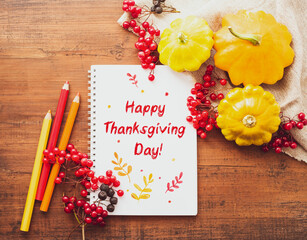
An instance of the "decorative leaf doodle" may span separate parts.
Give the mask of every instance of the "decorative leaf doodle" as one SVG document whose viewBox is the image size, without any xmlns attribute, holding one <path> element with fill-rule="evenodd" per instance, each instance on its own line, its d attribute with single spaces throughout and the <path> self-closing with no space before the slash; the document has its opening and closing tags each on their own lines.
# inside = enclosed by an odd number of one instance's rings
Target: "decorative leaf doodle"
<svg viewBox="0 0 307 240">
<path fill-rule="evenodd" d="M 138 86 L 137 85 L 138 81 L 136 79 L 136 74 L 133 75 L 133 76 L 129 73 L 127 73 L 128 78 L 129 76 L 129 81 L 131 81 L 131 83 L 135 85 L 137 88 Z"/>
<path fill-rule="evenodd" d="M 118 155 L 115 151 L 114 153 L 114 157 L 115 157 L 117 161 L 112 160 L 111 162 L 116 165 L 118 166 L 114 167 L 114 170 L 117 171 L 118 171 L 118 175 L 121 176 L 127 176 L 129 180 L 130 183 L 131 181 L 129 174 L 132 172 L 132 166 L 127 164 L 128 163 L 123 163 L 125 164 L 121 165 L 123 160 L 122 159 L 122 158 L 119 159 Z M 127 169 L 126 170 L 124 169 L 127 165 Z"/>
<path fill-rule="evenodd" d="M 172 180 L 171 184 L 169 181 L 167 184 L 167 189 L 165 193 L 167 193 L 169 190 L 169 192 L 173 192 L 175 190 L 173 189 L 178 189 L 179 187 L 178 185 L 184 182 L 181 179 L 183 175 L 183 171 L 182 173 L 181 171 L 178 177 L 176 176 L 175 175 L 175 180 Z"/>
<path fill-rule="evenodd" d="M 132 192 L 131 197 L 137 200 L 143 199 L 147 199 L 151 197 L 150 196 L 149 194 L 143 194 L 146 193 L 152 192 L 152 189 L 148 188 L 147 186 L 155 180 L 152 178 L 152 174 L 150 174 L 147 181 L 147 179 L 146 176 L 143 176 L 144 188 L 142 189 L 139 185 L 135 183 L 134 186 L 140 192 L 139 197 L 137 194 L 133 193 Z"/>
</svg>

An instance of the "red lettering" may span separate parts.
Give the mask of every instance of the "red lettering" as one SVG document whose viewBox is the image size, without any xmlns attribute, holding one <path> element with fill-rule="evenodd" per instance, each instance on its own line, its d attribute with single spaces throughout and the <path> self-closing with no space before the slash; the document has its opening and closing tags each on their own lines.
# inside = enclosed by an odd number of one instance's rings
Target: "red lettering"
<svg viewBox="0 0 307 240">
<path fill-rule="evenodd" d="M 129 108 L 131 108 L 131 113 L 133 113 L 134 106 L 134 102 L 133 100 L 132 104 L 129 105 L 129 99 L 126 104 L 126 113 L 127 113 Z"/>
<path fill-rule="evenodd" d="M 134 155 L 138 155 L 142 154 L 143 150 L 143 145 L 142 144 L 137 142 L 135 145 Z"/>
</svg>

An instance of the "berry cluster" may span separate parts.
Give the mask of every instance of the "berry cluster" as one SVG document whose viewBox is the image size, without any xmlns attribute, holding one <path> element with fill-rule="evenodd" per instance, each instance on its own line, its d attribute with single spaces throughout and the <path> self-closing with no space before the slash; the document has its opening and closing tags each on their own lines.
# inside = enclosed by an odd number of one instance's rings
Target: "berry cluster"
<svg viewBox="0 0 307 240">
<path fill-rule="evenodd" d="M 194 128 L 197 129 L 197 134 L 204 140 L 207 136 L 207 132 L 211 131 L 214 125 L 217 129 L 218 127 L 216 121 L 218 114 L 214 107 L 212 106 L 211 101 L 222 100 L 225 96 L 221 93 L 216 94 L 216 93 L 209 90 L 210 88 L 215 86 L 216 82 L 212 78 L 212 73 L 214 68 L 212 65 L 208 65 L 205 75 L 203 76 L 204 84 L 199 83 L 195 83 L 194 88 L 191 89 L 191 94 L 195 95 L 195 97 L 191 96 L 187 97 L 187 106 L 191 114 L 191 115 L 186 118 L 187 121 L 192 123 Z M 224 86 L 228 82 L 224 79 L 220 79 L 220 84 Z"/>
<path fill-rule="evenodd" d="M 297 148 L 297 144 L 294 140 L 290 132 L 290 130 L 294 128 L 303 129 L 304 126 L 307 125 L 307 119 L 305 118 L 305 114 L 301 112 L 297 115 L 297 119 L 291 119 L 287 117 L 283 116 L 281 117 L 282 121 L 281 125 L 280 125 L 279 129 L 275 135 L 271 140 L 269 143 L 262 145 L 262 150 L 265 152 L 269 151 L 270 149 L 274 149 L 276 153 L 280 153 L 282 152 L 282 148 L 286 148 L 289 147 L 293 149 Z"/>
<path fill-rule="evenodd" d="M 69 214 L 70 213 L 74 212 L 78 218 L 82 221 L 87 224 L 91 224 L 95 225 L 99 224 L 101 226 L 105 226 L 104 218 L 108 216 L 108 211 L 104 210 L 102 206 L 98 206 L 94 203 L 90 205 L 91 204 L 87 203 L 84 199 L 79 200 L 75 197 L 74 196 L 70 197 L 66 196 L 62 196 L 62 200 L 65 204 L 65 206 L 64 211 Z"/>
<path fill-rule="evenodd" d="M 150 11 L 154 13 L 161 14 L 163 12 L 163 8 L 161 7 L 163 7 L 161 3 L 163 3 L 166 1 L 164 0 L 153 0 L 153 5 L 150 10 Z"/>
<path fill-rule="evenodd" d="M 44 150 L 44 162 L 53 163 L 58 162 L 62 167 L 66 171 L 70 169 L 74 169 L 74 176 L 78 178 L 75 181 L 71 178 L 67 177 L 65 172 L 61 171 L 55 181 L 56 184 L 65 183 L 69 183 L 69 180 L 74 182 L 76 189 L 80 189 L 80 194 L 85 199 L 88 195 L 89 190 L 93 192 L 100 189 L 99 195 L 103 190 L 106 195 L 104 199 L 100 197 L 91 205 L 83 199 L 77 200 L 76 196 L 63 196 L 62 200 L 65 204 L 64 212 L 69 213 L 73 213 L 82 227 L 86 224 L 91 224 L 103 226 L 105 225 L 104 218 L 108 216 L 108 212 L 113 212 L 115 208 L 114 206 L 118 201 L 117 197 L 115 197 L 115 193 L 120 197 L 124 196 L 124 191 L 114 189 L 120 186 L 120 181 L 116 179 L 111 170 L 107 171 L 105 176 L 95 176 L 95 172 L 91 168 L 93 165 L 93 160 L 88 159 L 88 155 L 77 151 L 73 144 L 68 144 L 66 151 L 60 151 L 57 147 L 51 152 Z M 80 188 L 79 185 L 84 186 Z"/>
<path fill-rule="evenodd" d="M 123 11 L 128 12 L 132 13 L 131 14 L 131 17 L 134 18 L 140 17 L 139 16 L 142 12 L 142 8 L 135 6 L 135 1 L 131 0 L 124 0 L 123 3 L 122 7 Z"/>
<path fill-rule="evenodd" d="M 158 61 L 157 42 L 156 44 L 155 37 L 160 37 L 160 30 L 156 29 L 146 21 L 139 25 L 138 26 L 137 22 L 133 19 L 132 20 L 123 22 L 123 28 L 127 29 L 131 29 L 134 33 L 138 35 L 139 37 L 136 43 L 135 42 L 135 47 L 138 51 L 138 57 L 141 63 L 142 69 L 149 69 L 150 71 L 148 78 L 152 82 L 155 78 L 153 72 Z M 135 11 L 140 12 L 132 9 L 140 9 L 141 13 L 141 8 L 136 7 L 134 1 L 123 1 L 123 7 L 124 11 L 130 12 L 132 17 L 134 18 L 136 16 Z"/>
</svg>

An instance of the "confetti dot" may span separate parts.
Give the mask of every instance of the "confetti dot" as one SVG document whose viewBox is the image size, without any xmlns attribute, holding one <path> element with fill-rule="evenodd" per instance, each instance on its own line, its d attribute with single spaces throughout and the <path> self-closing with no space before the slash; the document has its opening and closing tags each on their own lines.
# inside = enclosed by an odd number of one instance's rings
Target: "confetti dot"
<svg viewBox="0 0 307 240">
<path fill-rule="evenodd" d="M 143 172 L 142 168 L 140 171 L 141 172 Z"/>
<path fill-rule="evenodd" d="M 173 158 L 172 160 L 174 163 L 175 159 L 175 158 Z"/>
<path fill-rule="evenodd" d="M 117 140 L 117 143 L 120 143 L 120 140 Z"/>
<path fill-rule="evenodd" d="M 166 91 L 165 96 L 168 96 L 170 94 L 167 92 Z"/>
<path fill-rule="evenodd" d="M 108 108 L 111 108 L 111 105 L 108 105 Z"/>
<path fill-rule="evenodd" d="M 161 179 L 161 177 L 158 178 Z"/>
<path fill-rule="evenodd" d="M 127 192 L 129 192 L 129 189 L 127 189 Z"/>
<path fill-rule="evenodd" d="M 169 203 L 171 203 L 170 199 L 168 202 Z"/>
<path fill-rule="evenodd" d="M 141 90 L 141 93 L 144 93 L 144 90 Z"/>
</svg>

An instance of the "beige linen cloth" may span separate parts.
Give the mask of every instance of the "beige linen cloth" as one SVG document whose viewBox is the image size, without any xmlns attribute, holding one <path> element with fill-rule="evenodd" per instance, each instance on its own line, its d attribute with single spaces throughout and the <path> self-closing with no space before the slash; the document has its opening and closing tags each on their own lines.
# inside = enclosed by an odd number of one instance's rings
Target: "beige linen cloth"
<svg viewBox="0 0 307 240">
<path fill-rule="evenodd" d="M 205 18 L 214 32 L 221 28 L 222 17 L 228 13 L 235 13 L 239 10 L 244 9 L 250 11 L 255 11 L 262 10 L 273 15 L 277 21 L 287 26 L 293 38 L 291 45 L 295 53 L 294 63 L 289 67 L 285 69 L 285 73 L 283 79 L 272 85 L 261 84 L 263 88 L 273 93 L 281 107 L 281 111 L 287 116 L 291 117 L 301 112 L 307 113 L 306 103 L 307 99 L 307 74 L 305 70 L 307 62 L 307 29 L 306 25 L 307 5 L 307 0 L 166 0 L 166 4 L 174 7 L 181 13 L 174 13 L 152 14 L 147 22 L 154 23 L 162 32 L 174 19 L 191 15 L 195 15 Z M 301 130 L 295 129 L 291 130 L 293 136 L 299 145 L 296 149 L 286 148 L 282 148 L 285 153 L 301 161 L 307 162 L 307 125 Z M 205 69 L 204 65 L 197 71 L 192 73 L 196 81 L 200 81 Z M 149 8 L 153 5 L 151 0 L 134 0 L 138 6 L 148 6 Z M 227 74 L 223 71 L 219 69 L 215 69 L 216 78 L 227 78 Z M 130 20 L 129 14 L 124 13 L 118 21 L 121 26 L 124 21 Z M 213 57 L 215 51 L 212 49 L 211 58 L 203 65 L 214 64 Z M 139 20 L 143 22 L 145 18 Z"/>
</svg>

